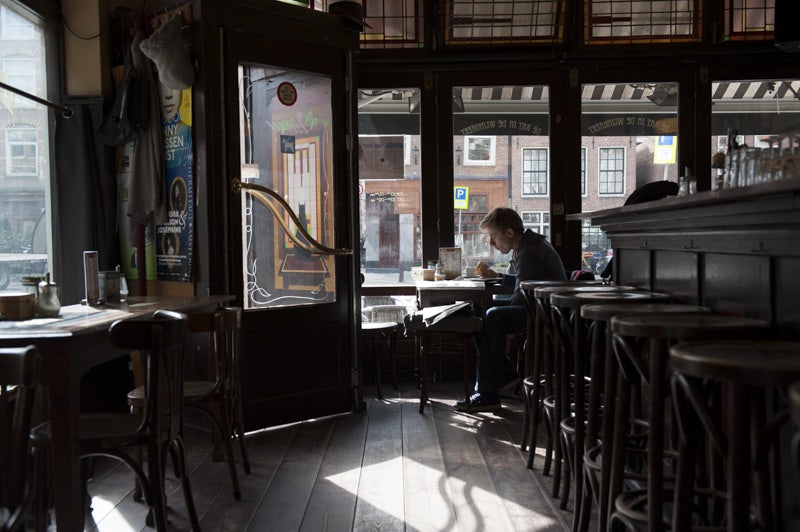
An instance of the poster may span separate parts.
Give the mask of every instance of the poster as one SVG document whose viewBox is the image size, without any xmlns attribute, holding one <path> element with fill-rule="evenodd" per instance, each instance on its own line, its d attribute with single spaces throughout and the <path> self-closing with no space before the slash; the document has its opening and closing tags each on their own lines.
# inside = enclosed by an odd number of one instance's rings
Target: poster
<svg viewBox="0 0 800 532">
<path fill-rule="evenodd" d="M 191 127 L 191 88 L 180 90 L 172 90 L 161 86 L 160 90 L 163 118 L 163 132 L 165 151 L 167 222 L 156 226 L 155 234 L 157 278 L 161 280 L 192 282 L 193 232 L 193 157 Z"/>
</svg>

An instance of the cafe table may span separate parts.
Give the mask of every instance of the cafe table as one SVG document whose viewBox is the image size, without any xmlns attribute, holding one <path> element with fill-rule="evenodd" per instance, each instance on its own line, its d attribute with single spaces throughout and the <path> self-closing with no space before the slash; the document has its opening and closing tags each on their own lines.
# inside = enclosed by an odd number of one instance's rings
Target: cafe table
<svg viewBox="0 0 800 532">
<path fill-rule="evenodd" d="M 75 305 L 63 306 L 58 318 L 41 318 L 19 321 L 0 321 L 0 347 L 35 345 L 42 355 L 42 384 L 48 388 L 49 412 L 52 428 L 52 477 L 57 529 L 69 531 L 82 530 L 84 515 L 77 422 L 80 410 L 80 380 L 85 371 L 106 361 L 130 354 L 112 347 L 108 339 L 108 327 L 117 320 L 133 318 L 161 310 L 188 312 L 212 309 L 235 298 L 227 295 L 205 296 L 151 296 L 129 297 L 127 301 L 97 306 Z"/>
<path fill-rule="evenodd" d="M 492 306 L 494 295 L 499 294 L 509 294 L 513 292 L 512 288 L 502 285 L 498 279 L 469 279 L 465 280 L 416 281 L 418 307 L 422 309 L 434 306 L 451 304 L 460 301 L 470 301 L 479 302 L 483 311 Z"/>
</svg>

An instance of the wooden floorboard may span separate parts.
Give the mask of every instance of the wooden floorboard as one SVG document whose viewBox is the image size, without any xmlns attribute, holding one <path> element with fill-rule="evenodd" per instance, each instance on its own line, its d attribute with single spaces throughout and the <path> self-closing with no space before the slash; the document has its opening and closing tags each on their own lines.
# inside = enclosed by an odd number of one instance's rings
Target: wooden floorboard
<svg viewBox="0 0 800 532">
<path fill-rule="evenodd" d="M 242 498 L 235 502 L 226 462 L 213 462 L 208 427 L 195 423 L 187 429 L 187 458 L 190 465 L 193 496 L 203 530 L 227 532 L 303 531 L 565 531 L 571 529 L 572 511 L 558 509 L 558 501 L 549 496 L 552 477 L 541 476 L 542 457 L 537 457 L 533 470 L 525 469 L 525 455 L 519 447 L 522 417 L 520 401 L 506 399 L 502 410 L 490 413 L 465 414 L 454 411 L 453 404 L 464 393 L 460 383 L 437 383 L 431 385 L 431 400 L 422 415 L 418 411 L 418 389 L 412 385 L 403 385 L 399 391 L 384 387 L 384 400 L 377 399 L 365 388 L 366 410 L 254 432 L 246 438 L 252 474 L 243 472 L 237 451 L 237 468 Z M 125 467 L 107 459 L 98 459 L 88 486 L 92 498 L 92 511 L 85 530 L 114 532 L 154 530 L 145 526 L 146 506 L 132 498 L 133 476 Z M 167 482 L 170 528 L 177 531 L 190 530 L 180 483 L 172 477 Z"/>
</svg>

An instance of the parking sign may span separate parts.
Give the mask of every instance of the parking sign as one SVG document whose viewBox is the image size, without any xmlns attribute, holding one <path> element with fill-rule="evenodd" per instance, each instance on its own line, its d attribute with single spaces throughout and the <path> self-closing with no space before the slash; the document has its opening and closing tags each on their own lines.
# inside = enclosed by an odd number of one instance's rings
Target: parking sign
<svg viewBox="0 0 800 532">
<path fill-rule="evenodd" d="M 464 210 L 468 209 L 468 191 L 469 187 L 463 187 L 455 186 L 454 189 L 454 208 Z"/>
</svg>

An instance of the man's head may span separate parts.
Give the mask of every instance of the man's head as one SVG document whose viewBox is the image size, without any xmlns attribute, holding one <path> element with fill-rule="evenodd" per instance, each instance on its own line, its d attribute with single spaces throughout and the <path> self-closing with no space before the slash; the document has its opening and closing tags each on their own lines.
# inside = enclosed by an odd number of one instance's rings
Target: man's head
<svg viewBox="0 0 800 532">
<path fill-rule="evenodd" d="M 518 213 L 514 209 L 503 207 L 498 207 L 489 212 L 480 223 L 480 230 L 490 237 L 490 243 L 499 251 L 504 254 L 516 248 L 521 240 L 524 230 L 523 223 Z"/>
</svg>

